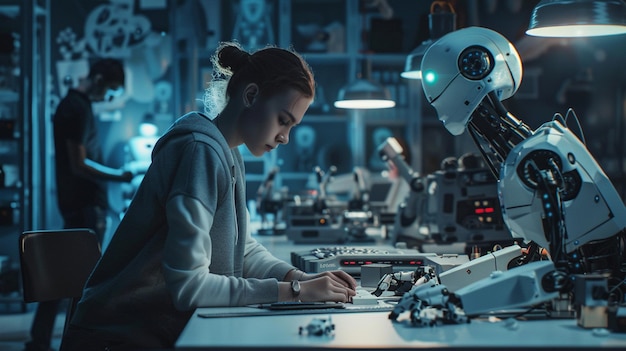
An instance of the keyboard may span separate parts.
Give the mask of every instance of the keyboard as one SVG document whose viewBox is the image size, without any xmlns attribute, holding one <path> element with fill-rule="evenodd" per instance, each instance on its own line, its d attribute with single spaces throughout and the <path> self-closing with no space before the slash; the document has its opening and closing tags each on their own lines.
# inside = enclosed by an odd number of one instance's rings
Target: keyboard
<svg viewBox="0 0 626 351">
<path fill-rule="evenodd" d="M 368 264 L 388 264 L 392 266 L 394 271 L 412 271 L 426 264 L 428 257 L 433 258 L 437 256 L 435 253 L 422 253 L 414 249 L 383 248 L 379 247 L 355 247 L 338 246 L 334 247 L 323 247 L 300 251 L 291 252 L 291 260 L 293 265 L 306 272 L 315 273 L 334 270 L 343 270 L 354 276 L 360 276 L 361 266 Z"/>
</svg>

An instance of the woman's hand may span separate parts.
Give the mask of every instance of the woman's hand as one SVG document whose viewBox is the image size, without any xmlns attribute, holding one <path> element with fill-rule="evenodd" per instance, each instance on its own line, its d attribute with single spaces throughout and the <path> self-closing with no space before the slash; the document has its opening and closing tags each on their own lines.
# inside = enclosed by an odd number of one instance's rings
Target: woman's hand
<svg viewBox="0 0 626 351">
<path fill-rule="evenodd" d="M 314 274 L 310 274 L 304 273 L 300 279 L 302 281 L 301 286 L 301 293 L 299 297 L 301 301 L 326 301 L 347 302 L 351 301 L 352 296 L 356 295 L 355 291 L 357 284 L 356 280 L 344 271 L 338 270 L 334 271 L 330 271 Z"/>
<path fill-rule="evenodd" d="M 354 290 L 357 286 L 357 282 L 354 278 L 344 271 L 340 270 L 335 270 L 333 271 L 327 271 L 319 273 L 313 274 L 305 273 L 303 272 L 298 280 L 305 281 L 314 279 L 325 276 L 329 277 L 333 280 L 350 288 Z"/>
<path fill-rule="evenodd" d="M 313 274 L 308 274 L 298 270 L 291 270 L 285 278 L 285 281 L 300 280 L 301 292 L 297 297 L 290 296 L 285 291 L 278 300 L 286 300 L 295 298 L 299 300 L 312 302 L 321 301 L 349 302 L 356 293 L 357 282 L 354 278 L 345 272 L 340 270 L 330 271 Z M 288 285 L 283 283 L 286 290 Z"/>
<path fill-rule="evenodd" d="M 352 285 L 347 281 L 337 275 L 327 272 L 329 274 L 322 274 L 313 276 L 312 278 L 301 282 L 301 291 L 298 297 L 300 301 L 320 301 L 349 302 L 356 293 L 355 290 L 356 286 L 356 282 Z"/>
</svg>

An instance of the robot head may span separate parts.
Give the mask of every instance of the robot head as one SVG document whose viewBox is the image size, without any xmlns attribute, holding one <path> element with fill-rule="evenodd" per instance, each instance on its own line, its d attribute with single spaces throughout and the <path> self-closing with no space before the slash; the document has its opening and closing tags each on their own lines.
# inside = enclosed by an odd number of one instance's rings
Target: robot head
<svg viewBox="0 0 626 351">
<path fill-rule="evenodd" d="M 439 118 L 451 134 L 456 135 L 462 134 L 473 112 L 488 93 L 495 92 L 500 100 L 507 99 L 515 93 L 521 83 L 522 75 L 522 66 L 520 58 L 514 46 L 502 35 L 490 29 L 479 27 L 468 27 L 447 34 L 431 45 L 424 54 L 421 67 L 422 75 L 422 85 L 427 99 L 436 110 Z"/>
</svg>

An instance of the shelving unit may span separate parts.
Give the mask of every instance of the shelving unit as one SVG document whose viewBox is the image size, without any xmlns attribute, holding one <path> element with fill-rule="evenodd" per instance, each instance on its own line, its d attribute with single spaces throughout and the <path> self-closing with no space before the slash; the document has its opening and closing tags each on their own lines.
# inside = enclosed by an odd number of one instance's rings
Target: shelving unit
<svg viewBox="0 0 626 351">
<path fill-rule="evenodd" d="M 47 191 L 46 185 L 50 182 L 51 168 L 48 163 L 52 160 L 49 142 L 49 94 L 46 84 L 50 65 L 50 36 L 49 0 L 13 0 L 0 6 L 1 32 L 4 37 L 3 51 L 0 55 L 0 67 L 3 84 L 0 84 L 0 163 L 2 174 L 0 181 L 0 256 L 7 257 L 7 265 L 2 267 L 5 286 L 0 287 L 1 303 L 23 303 L 19 293 L 17 273 L 19 269 L 18 235 L 25 230 L 45 226 Z"/>
<path fill-rule="evenodd" d="M 397 137 L 406 139 L 408 145 L 413 145 L 419 133 L 419 116 L 414 116 L 417 110 L 411 89 L 412 83 L 401 79 L 399 74 L 403 68 L 409 47 L 393 52 L 378 52 L 370 48 L 367 36 L 370 19 L 380 17 L 377 13 L 361 8 L 362 4 L 359 0 L 336 1 L 328 0 L 278 0 L 279 46 L 292 47 L 304 56 L 313 69 L 318 87 L 316 102 L 312 105 L 299 128 L 308 128 L 315 131 L 316 141 L 312 147 L 315 154 L 313 166 L 319 166 L 325 171 L 332 165 L 336 166 L 339 173 L 349 173 L 357 166 L 379 170 L 367 163 L 374 148 L 371 133 L 378 127 L 402 132 Z M 370 78 L 388 87 L 397 104 L 397 108 L 382 110 L 341 110 L 333 107 L 333 102 L 342 86 L 356 78 L 366 63 L 371 69 Z M 302 157 L 295 129 L 292 133 L 288 151 L 277 150 L 276 164 L 280 167 L 277 185 L 297 189 L 306 189 L 311 186 L 313 167 L 303 169 L 303 160 L 295 160 Z M 393 18 L 407 23 L 407 18 L 402 18 L 407 2 L 390 1 L 390 6 L 399 8 Z M 412 162 L 420 162 L 419 148 L 411 149 Z M 421 4 L 407 4 L 417 12 Z M 314 39 L 325 34 L 325 39 Z"/>
<path fill-rule="evenodd" d="M 18 117 L 20 113 L 20 90 L 18 72 L 19 58 L 18 50 L 15 45 L 15 34 L 8 28 L 2 28 L 2 49 L 0 53 L 0 240 L 8 243 L 12 239 L 18 240 L 16 234 L 21 228 L 21 219 L 18 212 L 22 206 L 22 183 L 20 179 L 22 174 L 21 157 L 23 146 L 21 142 L 21 131 L 23 123 L 18 123 Z M 16 21 L 20 13 L 20 6 L 16 5 L 12 6 L 7 5 L 0 7 L 0 15 L 9 23 Z M 7 262 L 15 263 L 15 257 L 9 251 L 0 254 L 5 256 Z M 7 170 L 11 171 L 7 180 Z M 5 271 L 10 267 L 3 267 Z"/>
<path fill-rule="evenodd" d="M 206 23 L 212 33 L 211 44 L 200 47 L 188 40 L 186 33 L 190 30 L 180 13 L 173 17 L 172 32 L 176 40 L 174 62 L 181 63 L 173 73 L 175 82 L 190 78 L 195 82 L 177 89 L 176 111 L 184 112 L 182 107 L 189 104 L 189 86 L 201 90 L 198 80 L 210 66 L 209 58 L 219 41 L 237 39 L 249 50 L 256 49 L 245 45 L 255 41 L 261 48 L 260 40 L 271 36 L 277 46 L 296 49 L 312 67 L 318 85 L 316 99 L 301 124 L 291 132 L 289 145 L 257 159 L 241 148 L 246 162 L 249 200 L 254 197 L 259 186 L 274 167 L 281 168 L 274 182 L 274 190 L 286 187 L 296 192 L 315 186 L 313 167 L 318 166 L 326 170 L 332 164 L 345 173 L 352 172 L 355 166 L 367 167 L 373 148 L 372 132 L 379 128 L 388 128 L 409 147 L 410 163 L 420 173 L 427 158 L 423 152 L 443 153 L 430 144 L 422 141 L 422 121 L 426 119 L 423 109 L 423 95 L 420 83 L 400 77 L 408 53 L 424 39 L 418 37 L 418 19 L 429 11 L 430 2 L 387 0 L 394 12 L 388 29 L 377 9 L 364 9 L 361 0 L 265 0 L 262 17 L 256 24 L 246 24 L 247 28 L 260 36 L 257 41 L 235 37 L 243 32 L 236 27 L 241 25 L 242 2 L 214 1 L 206 15 L 211 19 Z M 343 110 L 334 108 L 333 103 L 342 87 L 357 77 L 366 63 L 371 78 L 387 86 L 398 104 L 395 108 L 382 110 Z M 434 117 L 433 130 L 437 127 L 439 134 L 447 137 L 445 130 Z M 315 139 L 307 148 L 297 144 L 298 133 L 308 143 Z M 371 40 L 370 31 L 373 25 L 377 26 L 373 32 L 382 34 Z M 447 142 L 441 141 L 442 146 L 450 147 Z"/>
</svg>

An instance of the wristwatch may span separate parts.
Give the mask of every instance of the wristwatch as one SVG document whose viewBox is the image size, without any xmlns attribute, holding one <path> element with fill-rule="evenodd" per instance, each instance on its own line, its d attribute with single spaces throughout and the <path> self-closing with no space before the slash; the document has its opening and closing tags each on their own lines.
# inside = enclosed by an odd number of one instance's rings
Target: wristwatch
<svg viewBox="0 0 626 351">
<path fill-rule="evenodd" d="M 297 297 L 300 293 L 301 290 L 300 283 L 298 280 L 292 280 L 291 285 L 292 296 Z"/>
</svg>

